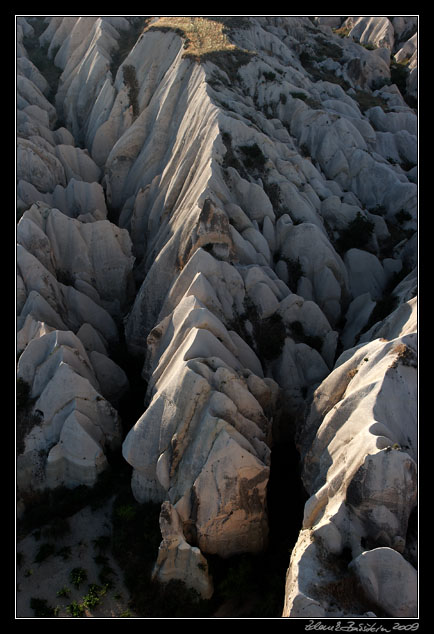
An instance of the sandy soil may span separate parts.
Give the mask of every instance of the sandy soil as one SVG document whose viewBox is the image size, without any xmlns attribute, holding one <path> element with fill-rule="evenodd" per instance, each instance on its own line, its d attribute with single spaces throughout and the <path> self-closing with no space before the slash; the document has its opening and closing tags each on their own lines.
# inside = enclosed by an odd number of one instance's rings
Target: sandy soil
<svg viewBox="0 0 434 634">
<path fill-rule="evenodd" d="M 95 510 L 86 507 L 69 519 L 71 530 L 63 537 L 55 541 L 55 552 L 39 563 L 34 560 L 42 544 L 54 541 L 41 534 L 37 540 L 34 532 L 17 542 L 16 548 L 20 559 L 16 574 L 17 589 L 16 594 L 16 619 L 37 618 L 30 605 L 31 598 L 46 599 L 49 606 L 58 609 L 57 618 L 73 618 L 66 608 L 74 601 L 81 603 L 84 596 L 88 594 L 90 584 L 102 585 L 98 577 L 102 567 L 93 560 L 101 552 L 93 541 L 104 535 L 110 535 L 110 519 L 112 500 L 105 506 Z M 108 550 L 103 553 L 108 559 L 108 565 L 115 571 L 111 578 L 114 586 L 101 597 L 99 605 L 91 610 L 86 610 L 82 618 L 138 618 L 128 605 L 129 597 L 128 592 L 122 581 L 122 572 Z M 72 569 L 78 567 L 85 569 L 87 573 L 87 578 L 77 590 L 71 583 L 69 576 Z M 70 547 L 69 557 L 65 559 L 57 553 L 62 549 Z M 71 591 L 67 597 L 60 597 L 56 594 L 63 588 L 67 588 Z"/>
</svg>

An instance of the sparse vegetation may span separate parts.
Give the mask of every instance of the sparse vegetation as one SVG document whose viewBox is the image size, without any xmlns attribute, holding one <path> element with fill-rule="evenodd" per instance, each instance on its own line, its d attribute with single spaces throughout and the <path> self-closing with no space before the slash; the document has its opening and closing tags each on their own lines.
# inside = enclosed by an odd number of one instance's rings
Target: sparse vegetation
<svg viewBox="0 0 434 634">
<path fill-rule="evenodd" d="M 253 320 L 254 335 L 255 345 L 259 358 L 263 360 L 269 361 L 278 357 L 281 353 L 286 337 L 286 330 L 285 325 L 279 313 L 275 313 L 269 317 L 262 319 L 257 318 Z"/>
<path fill-rule="evenodd" d="M 352 248 L 362 249 L 366 249 L 374 230 L 374 223 L 371 221 L 359 211 L 354 218 L 341 233 L 339 238 L 337 241 L 335 246 L 338 252 L 343 253 Z"/>
<path fill-rule="evenodd" d="M 230 42 L 229 38 L 230 30 L 241 21 L 243 26 L 249 24 L 241 18 L 235 18 L 237 22 L 222 18 L 186 17 L 172 17 L 162 16 L 156 22 L 146 27 L 145 30 L 152 30 L 173 31 L 177 33 L 185 40 L 184 49 L 184 56 L 198 62 L 211 61 L 225 71 L 231 81 L 236 78 L 239 67 L 248 63 L 251 59 L 254 53 L 240 48 Z"/>
<path fill-rule="evenodd" d="M 120 36 L 117 42 L 117 48 L 111 52 L 110 56 L 111 58 L 110 70 L 112 74 L 113 79 L 115 78 L 118 68 L 125 59 L 137 41 L 138 38 L 149 21 L 151 16 L 137 16 L 131 19 L 131 25 L 129 29 L 120 31 Z"/>
<path fill-rule="evenodd" d="M 239 150 L 240 150 L 243 156 L 243 162 L 247 170 L 254 170 L 261 171 L 264 167 L 266 162 L 266 158 L 262 151 L 256 143 L 251 145 L 247 145 L 239 146 Z"/>
<path fill-rule="evenodd" d="M 82 604 L 84 608 L 90 610 L 96 607 L 101 601 L 102 597 L 106 594 L 107 590 L 107 586 L 102 586 L 93 583 L 89 585 L 89 589 L 87 595 L 84 596 L 82 600 Z"/>
<path fill-rule="evenodd" d="M 347 26 L 342 26 L 334 30 L 333 28 L 333 30 L 335 34 L 342 38 L 346 38 L 348 37 L 351 30 L 351 28 Z"/>
<path fill-rule="evenodd" d="M 292 92 L 291 95 L 292 97 L 297 98 L 303 101 L 309 106 L 314 109 L 321 109 L 321 104 L 318 100 L 314 99 L 311 97 L 302 92 Z"/>
<path fill-rule="evenodd" d="M 371 314 L 367 323 L 361 332 L 359 336 L 363 334 L 369 330 L 373 325 L 382 320 L 386 318 L 397 306 L 398 298 L 391 293 L 386 295 L 382 298 L 378 300 Z"/>
<path fill-rule="evenodd" d="M 392 363 L 391 367 L 395 368 L 400 364 L 408 367 L 412 367 L 417 368 L 417 356 L 414 350 L 407 345 L 403 343 L 397 345 L 393 348 L 392 353 L 396 355 L 395 361 Z"/>
<path fill-rule="evenodd" d="M 311 335 L 307 334 L 304 330 L 303 324 L 299 321 L 295 321 L 290 324 L 291 334 L 294 340 L 298 343 L 304 343 L 308 345 L 312 348 L 320 352 L 323 344 L 323 340 L 320 336 L 316 335 Z"/>
<path fill-rule="evenodd" d="M 75 567 L 77 568 L 73 568 L 70 572 L 69 578 L 70 582 L 74 587 L 78 589 L 82 583 L 84 583 L 87 579 L 87 572 L 84 568 L 80 567 Z"/>
<path fill-rule="evenodd" d="M 131 106 L 132 106 L 133 116 L 137 117 L 140 112 L 139 107 L 138 97 L 139 93 L 139 87 L 137 79 L 136 74 L 135 68 L 131 65 L 123 65 L 123 75 L 124 81 L 128 89 L 128 95 Z"/>
<path fill-rule="evenodd" d="M 218 52 L 227 51 L 233 52 L 237 50 L 236 46 L 230 42 L 225 32 L 224 25 L 222 22 L 200 17 L 172 17 L 164 16 L 159 18 L 157 22 L 146 27 L 145 30 L 154 30 L 173 31 L 179 34 L 185 41 L 185 49 L 184 56 L 189 57 L 199 61 L 203 56 Z"/>
<path fill-rule="evenodd" d="M 276 78 L 276 74 L 273 72 L 264 71 L 263 75 L 266 81 L 274 81 Z"/>
<path fill-rule="evenodd" d="M 358 372 L 358 368 L 352 368 L 352 369 L 348 371 L 347 375 L 349 379 L 351 379 L 355 377 Z"/>
<path fill-rule="evenodd" d="M 58 282 L 64 285 L 69 286 L 74 286 L 75 280 L 75 279 L 72 273 L 64 269 L 56 271 L 56 277 Z"/>
<path fill-rule="evenodd" d="M 83 604 L 79 604 L 78 602 L 74 601 L 66 607 L 66 611 L 73 617 L 77 618 L 81 618 L 83 617 L 85 612 L 85 608 Z"/>
<path fill-rule="evenodd" d="M 395 214 L 395 218 L 398 223 L 400 224 L 404 224 L 405 222 L 409 221 L 413 218 L 412 217 L 410 213 L 403 209 L 400 210 L 400 211 Z"/>
<path fill-rule="evenodd" d="M 400 91 L 404 98 L 407 92 L 407 80 L 409 75 L 408 60 L 404 60 L 398 63 L 394 58 L 390 63 L 391 83 L 396 85 Z"/>
<path fill-rule="evenodd" d="M 226 170 L 229 167 L 235 168 L 242 177 L 247 177 L 246 171 L 243 165 L 236 155 L 232 146 L 232 139 L 230 134 L 226 132 L 222 132 L 222 138 L 223 142 L 226 148 L 226 152 L 223 161 L 223 166 Z"/>
<path fill-rule="evenodd" d="M 36 66 L 47 82 L 49 87 L 49 91 L 46 97 L 54 106 L 54 100 L 58 87 L 59 80 L 63 70 L 55 65 L 54 60 L 57 51 L 53 51 L 50 58 L 48 52 L 49 47 L 48 44 L 41 45 L 39 38 L 48 25 L 44 17 L 34 16 L 29 21 L 34 30 L 32 35 L 24 36 L 23 41 L 24 46 L 32 63 Z"/>
<path fill-rule="evenodd" d="M 302 143 L 300 146 L 300 152 L 303 157 L 306 158 L 310 156 L 310 151 L 307 145 L 308 144 Z"/>
<path fill-rule="evenodd" d="M 374 95 L 370 92 L 365 90 L 355 90 L 355 94 L 353 97 L 357 102 L 362 113 L 366 112 L 369 109 L 378 106 L 382 108 L 384 112 L 388 112 L 389 108 L 386 100 L 378 95 Z"/>
<path fill-rule="evenodd" d="M 303 275 L 303 271 L 301 263 L 299 258 L 293 259 L 282 257 L 280 258 L 285 262 L 287 266 L 288 278 L 288 284 L 290 289 L 295 293 L 297 290 L 298 283 Z"/>
<path fill-rule="evenodd" d="M 333 71 L 319 65 L 319 63 L 325 59 L 324 55 L 319 55 L 315 52 L 304 50 L 299 55 L 300 61 L 305 69 L 311 76 L 314 81 L 326 81 L 339 84 L 345 91 L 351 87 L 346 80 L 339 76 Z M 333 54 L 338 55 L 337 51 Z M 342 52 L 341 50 L 339 54 L 341 56 Z"/>
<path fill-rule="evenodd" d="M 327 39 L 321 35 L 316 35 L 316 42 L 315 51 L 320 61 L 327 59 L 331 59 L 335 61 L 339 61 L 342 57 L 343 51 L 341 45 L 334 42 L 330 39 Z"/>
<path fill-rule="evenodd" d="M 280 188 L 278 183 L 269 183 L 265 178 L 263 181 L 263 188 L 269 199 L 273 207 L 274 212 L 276 213 L 277 217 L 281 216 L 283 212 L 281 205 L 280 192 Z"/>
<path fill-rule="evenodd" d="M 64 586 L 58 590 L 56 594 L 57 597 L 61 598 L 65 597 L 69 597 L 71 591 L 68 587 Z"/>
</svg>

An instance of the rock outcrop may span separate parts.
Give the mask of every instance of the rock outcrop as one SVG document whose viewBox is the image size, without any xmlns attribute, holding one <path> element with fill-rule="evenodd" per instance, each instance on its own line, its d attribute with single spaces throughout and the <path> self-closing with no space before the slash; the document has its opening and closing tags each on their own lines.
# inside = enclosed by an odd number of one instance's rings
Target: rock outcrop
<svg viewBox="0 0 434 634">
<path fill-rule="evenodd" d="M 17 19 L 17 199 L 17 326 L 18 377 L 25 396 L 19 421 L 18 484 L 20 495 L 44 487 L 94 485 L 111 452 L 120 452 L 132 469 L 131 488 L 137 501 L 161 504 L 160 527 L 162 539 L 153 574 L 158 581 L 179 580 L 208 600 L 214 591 L 206 557 L 264 552 L 269 540 L 267 499 L 274 443 L 296 440 L 308 502 L 288 569 L 283 616 L 291 617 L 357 616 L 378 611 L 395 617 L 415 616 L 414 545 L 406 533 L 417 502 L 417 131 L 417 19 L 409 17 L 325 16 L 214 17 L 58 16 Z M 124 430 L 116 407 L 130 387 L 126 372 L 112 357 L 119 346 L 142 366 L 141 416 Z M 396 611 L 388 596 L 399 591 L 402 600 Z M 394 579 L 383 573 L 383 564 L 397 573 Z"/>
</svg>

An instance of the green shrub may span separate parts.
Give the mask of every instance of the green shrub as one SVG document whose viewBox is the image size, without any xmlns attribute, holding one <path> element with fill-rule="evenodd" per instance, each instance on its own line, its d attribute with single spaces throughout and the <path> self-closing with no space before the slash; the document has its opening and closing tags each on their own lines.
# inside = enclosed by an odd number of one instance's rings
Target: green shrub
<svg viewBox="0 0 434 634">
<path fill-rule="evenodd" d="M 305 143 L 304 143 L 300 145 L 300 152 L 302 156 L 302 157 L 306 158 L 310 156 L 310 151 L 308 147 Z"/>
<path fill-rule="evenodd" d="M 291 95 L 292 97 L 297 98 L 303 101 L 312 108 L 315 109 L 319 109 L 321 108 L 321 104 L 319 101 L 312 98 L 302 92 L 292 92 Z"/>
<path fill-rule="evenodd" d="M 67 597 L 69 596 L 71 591 L 70 590 L 68 587 L 64 586 L 62 588 L 57 591 L 56 596 L 61 598 L 63 597 Z"/>
<path fill-rule="evenodd" d="M 251 145 L 247 145 L 239 146 L 239 150 L 243 153 L 243 162 L 246 168 L 252 170 L 261 170 L 265 167 L 266 159 L 262 151 L 256 143 Z"/>
<path fill-rule="evenodd" d="M 358 211 L 356 216 L 347 226 L 342 232 L 335 245 L 337 250 L 342 254 L 352 248 L 365 249 L 374 231 L 374 223 L 364 216 Z"/>
<path fill-rule="evenodd" d="M 80 604 L 75 601 L 74 601 L 66 607 L 67 612 L 73 617 L 77 618 L 81 618 L 84 616 L 85 610 L 85 606 L 82 604 Z"/>
<path fill-rule="evenodd" d="M 304 343 L 308 345 L 319 352 L 321 352 L 322 347 L 323 343 L 323 339 L 319 336 L 315 335 L 309 335 L 305 333 L 303 325 L 300 321 L 295 321 L 290 324 L 291 333 L 294 339 L 298 343 Z"/>
<path fill-rule="evenodd" d="M 229 167 L 235 168 L 242 177 L 247 178 L 247 174 L 245 169 L 243 165 L 236 155 L 233 149 L 232 144 L 232 140 L 230 134 L 226 132 L 222 132 L 222 140 L 225 146 L 226 150 L 223 161 L 223 166 L 226 170 Z"/>
<path fill-rule="evenodd" d="M 81 567 L 76 567 L 70 571 L 69 579 L 71 583 L 74 587 L 78 589 L 82 583 L 84 583 L 87 579 L 87 571 Z"/>
<path fill-rule="evenodd" d="M 263 74 L 264 78 L 268 81 L 272 81 L 276 79 L 276 74 L 273 72 L 264 71 Z"/>
<path fill-rule="evenodd" d="M 100 602 L 102 597 L 107 592 L 107 586 L 101 586 L 97 584 L 90 584 L 88 594 L 83 597 L 82 601 L 82 605 L 89 610 L 95 608 Z"/>
<path fill-rule="evenodd" d="M 396 60 L 392 60 L 390 67 L 391 77 L 391 82 L 397 86 L 403 97 L 405 97 L 407 90 L 407 81 L 409 74 L 409 70 L 407 64 L 404 62 L 397 62 Z"/>
<path fill-rule="evenodd" d="M 300 260 L 299 258 L 295 259 L 286 258 L 282 258 L 285 262 L 287 266 L 288 280 L 288 284 L 290 289 L 294 292 L 296 292 L 299 281 L 303 275 L 303 271 Z"/>
<path fill-rule="evenodd" d="M 257 318 L 253 319 L 254 336 L 257 354 L 261 360 L 269 361 L 278 357 L 281 353 L 286 336 L 286 329 L 282 318 L 279 313 L 275 313 L 271 316 L 261 320 Z"/>
<path fill-rule="evenodd" d="M 75 279 L 71 272 L 68 271 L 64 269 L 56 271 L 56 277 L 58 282 L 64 285 L 69 286 L 74 286 L 75 282 Z"/>
<path fill-rule="evenodd" d="M 265 179 L 263 183 L 263 188 L 269 199 L 273 207 L 273 210 L 279 215 L 281 215 L 281 211 L 280 188 L 278 183 L 268 183 Z"/>
<path fill-rule="evenodd" d="M 396 219 L 398 223 L 402 224 L 406 222 L 411 220 L 412 218 L 411 214 L 403 209 L 400 210 L 400 211 L 395 214 L 395 219 Z"/>
</svg>

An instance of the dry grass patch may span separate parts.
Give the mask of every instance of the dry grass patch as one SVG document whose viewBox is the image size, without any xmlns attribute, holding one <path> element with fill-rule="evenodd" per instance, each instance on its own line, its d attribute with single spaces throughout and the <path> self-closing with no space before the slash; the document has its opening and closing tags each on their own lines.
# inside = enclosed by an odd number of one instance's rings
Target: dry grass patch
<svg viewBox="0 0 434 634">
<path fill-rule="evenodd" d="M 399 344 L 392 349 L 392 353 L 396 355 L 395 359 L 391 366 L 392 368 L 396 368 L 400 364 L 405 366 L 417 368 L 417 356 L 414 350 L 405 344 Z"/>
<path fill-rule="evenodd" d="M 200 62 L 210 61 L 223 70 L 230 82 L 236 81 L 239 68 L 249 62 L 256 53 L 240 48 L 229 41 L 228 34 L 233 28 L 246 28 L 249 24 L 241 18 L 224 18 L 184 17 L 169 17 L 163 16 L 145 28 L 145 32 L 150 30 L 171 31 L 175 32 L 184 39 L 184 57 Z M 219 81 L 228 81 L 220 76 Z"/>
<path fill-rule="evenodd" d="M 191 57 L 199 61 L 205 55 L 222 51 L 233 52 L 240 49 L 233 44 L 229 40 L 225 32 L 225 25 L 220 22 L 206 18 L 200 17 L 171 17 L 163 16 L 151 25 L 145 28 L 145 30 L 169 30 L 174 31 L 180 35 L 185 39 L 185 56 Z"/>
</svg>

